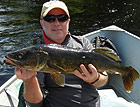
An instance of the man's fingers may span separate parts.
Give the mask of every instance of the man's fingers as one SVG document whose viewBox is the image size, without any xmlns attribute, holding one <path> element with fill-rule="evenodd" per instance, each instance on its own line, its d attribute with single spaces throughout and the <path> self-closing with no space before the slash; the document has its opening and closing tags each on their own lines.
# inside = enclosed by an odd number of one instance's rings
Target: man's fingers
<svg viewBox="0 0 140 107">
<path fill-rule="evenodd" d="M 91 64 L 88 65 L 88 66 L 92 72 L 97 72 L 97 69 Z"/>
<path fill-rule="evenodd" d="M 14 71 L 16 76 L 17 76 L 18 79 L 22 79 L 22 70 L 21 69 L 16 67 Z"/>
<path fill-rule="evenodd" d="M 26 80 L 32 78 L 34 76 L 36 76 L 37 72 L 35 71 L 28 70 L 24 68 L 15 68 L 15 75 L 16 75 L 18 79 Z"/>
<path fill-rule="evenodd" d="M 98 77 L 98 73 L 96 68 L 91 64 L 88 65 L 88 66 L 90 70 L 89 72 L 88 69 L 84 66 L 86 65 L 81 64 L 80 67 L 82 72 L 81 72 L 77 70 L 74 71 L 74 74 L 80 78 L 87 82 L 91 82 L 95 81 Z"/>
<path fill-rule="evenodd" d="M 82 64 L 81 63 L 80 67 L 84 75 L 83 76 L 89 77 L 90 75 L 90 74 L 86 67 Z"/>
<path fill-rule="evenodd" d="M 75 69 L 74 74 L 80 78 L 83 78 L 82 72 L 81 74 L 77 69 L 76 71 Z"/>
</svg>

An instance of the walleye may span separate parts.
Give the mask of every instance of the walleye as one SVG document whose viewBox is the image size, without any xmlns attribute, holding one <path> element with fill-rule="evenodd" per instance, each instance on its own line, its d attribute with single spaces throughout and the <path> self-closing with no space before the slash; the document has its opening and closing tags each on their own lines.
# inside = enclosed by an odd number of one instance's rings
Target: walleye
<svg viewBox="0 0 140 107">
<path fill-rule="evenodd" d="M 7 63 L 17 67 L 22 67 L 27 69 L 36 71 L 41 72 L 50 73 L 53 80 L 59 85 L 63 85 L 64 83 L 64 74 L 67 73 L 73 74 L 74 73 L 73 71 L 77 69 L 78 70 L 81 72 L 82 72 L 79 67 L 81 65 L 79 64 L 84 64 L 87 68 L 88 64 L 92 64 L 97 68 L 98 72 L 102 73 L 103 72 L 105 71 L 109 73 L 112 72 L 118 72 L 122 77 L 123 82 L 125 90 L 130 93 L 133 87 L 133 81 L 139 79 L 140 77 L 139 73 L 133 68 L 130 66 L 125 66 L 120 63 L 121 60 L 114 54 L 110 54 L 110 50 L 102 48 L 103 49 L 96 49 L 92 51 L 88 51 L 80 49 L 76 49 L 65 46 L 57 45 L 48 45 L 44 44 L 42 45 L 38 45 L 22 49 L 15 52 L 9 54 L 4 57 L 8 58 L 5 60 L 5 63 Z"/>
</svg>

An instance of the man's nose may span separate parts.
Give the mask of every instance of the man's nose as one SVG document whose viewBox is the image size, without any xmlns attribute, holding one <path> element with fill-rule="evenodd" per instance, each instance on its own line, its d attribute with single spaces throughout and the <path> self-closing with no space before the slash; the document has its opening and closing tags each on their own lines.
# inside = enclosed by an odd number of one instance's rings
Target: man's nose
<svg viewBox="0 0 140 107">
<path fill-rule="evenodd" d="M 60 25 L 60 23 L 58 19 L 56 18 L 57 19 L 53 22 L 57 25 Z"/>
</svg>

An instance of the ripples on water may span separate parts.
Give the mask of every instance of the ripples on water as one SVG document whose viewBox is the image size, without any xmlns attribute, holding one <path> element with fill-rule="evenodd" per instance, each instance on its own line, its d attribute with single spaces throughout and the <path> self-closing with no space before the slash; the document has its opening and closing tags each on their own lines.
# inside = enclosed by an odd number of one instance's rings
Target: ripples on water
<svg viewBox="0 0 140 107">
<path fill-rule="evenodd" d="M 39 16 L 40 12 L 38 12 L 38 8 L 40 11 L 40 4 L 37 4 L 36 1 L 22 0 L 5 0 L 1 1 L 0 2 L 0 81 L 0 85 L 2 84 L 9 78 L 14 74 L 14 69 L 13 67 L 9 67 L 3 64 L 4 56 L 8 53 L 22 48 L 25 47 L 33 45 L 39 42 L 40 40 L 40 35 L 41 31 L 39 23 Z"/>
<path fill-rule="evenodd" d="M 1 0 L 0 3 L 0 81 L 0 85 L 2 84 L 15 73 L 12 71 L 15 69 L 4 65 L 3 64 L 4 57 L 7 53 L 26 47 L 33 45 L 37 43 L 41 40 L 41 28 L 39 22 L 40 13 L 42 4 L 47 1 L 45 0 Z M 139 0 L 122 0 L 118 1 L 112 0 L 80 0 L 79 1 L 75 0 L 63 0 L 67 4 L 70 11 L 71 16 L 70 31 L 73 34 L 77 35 L 81 35 L 113 24 L 134 33 L 138 35 L 140 35 L 139 29 L 140 27 L 139 22 L 140 24 L 139 14 L 140 16 Z"/>
</svg>

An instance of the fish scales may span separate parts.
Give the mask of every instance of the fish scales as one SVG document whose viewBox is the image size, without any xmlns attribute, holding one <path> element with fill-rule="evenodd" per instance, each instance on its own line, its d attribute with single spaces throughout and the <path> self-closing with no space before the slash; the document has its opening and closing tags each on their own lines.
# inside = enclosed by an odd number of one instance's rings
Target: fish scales
<svg viewBox="0 0 140 107">
<path fill-rule="evenodd" d="M 48 52 L 48 53 L 50 57 L 50 61 L 55 64 L 63 68 L 68 72 L 74 73 L 72 72 L 76 69 L 79 69 L 80 64 L 83 64 L 87 66 L 89 64 L 93 64 L 99 71 L 103 70 L 101 71 L 108 70 L 112 70 L 117 68 L 119 69 L 121 65 L 113 60 L 109 58 L 108 57 L 96 52 L 87 51 L 74 49 L 73 48 L 59 47 L 55 47 L 47 49 L 47 46 L 46 49 L 44 48 L 45 50 L 44 51 Z"/>
</svg>

